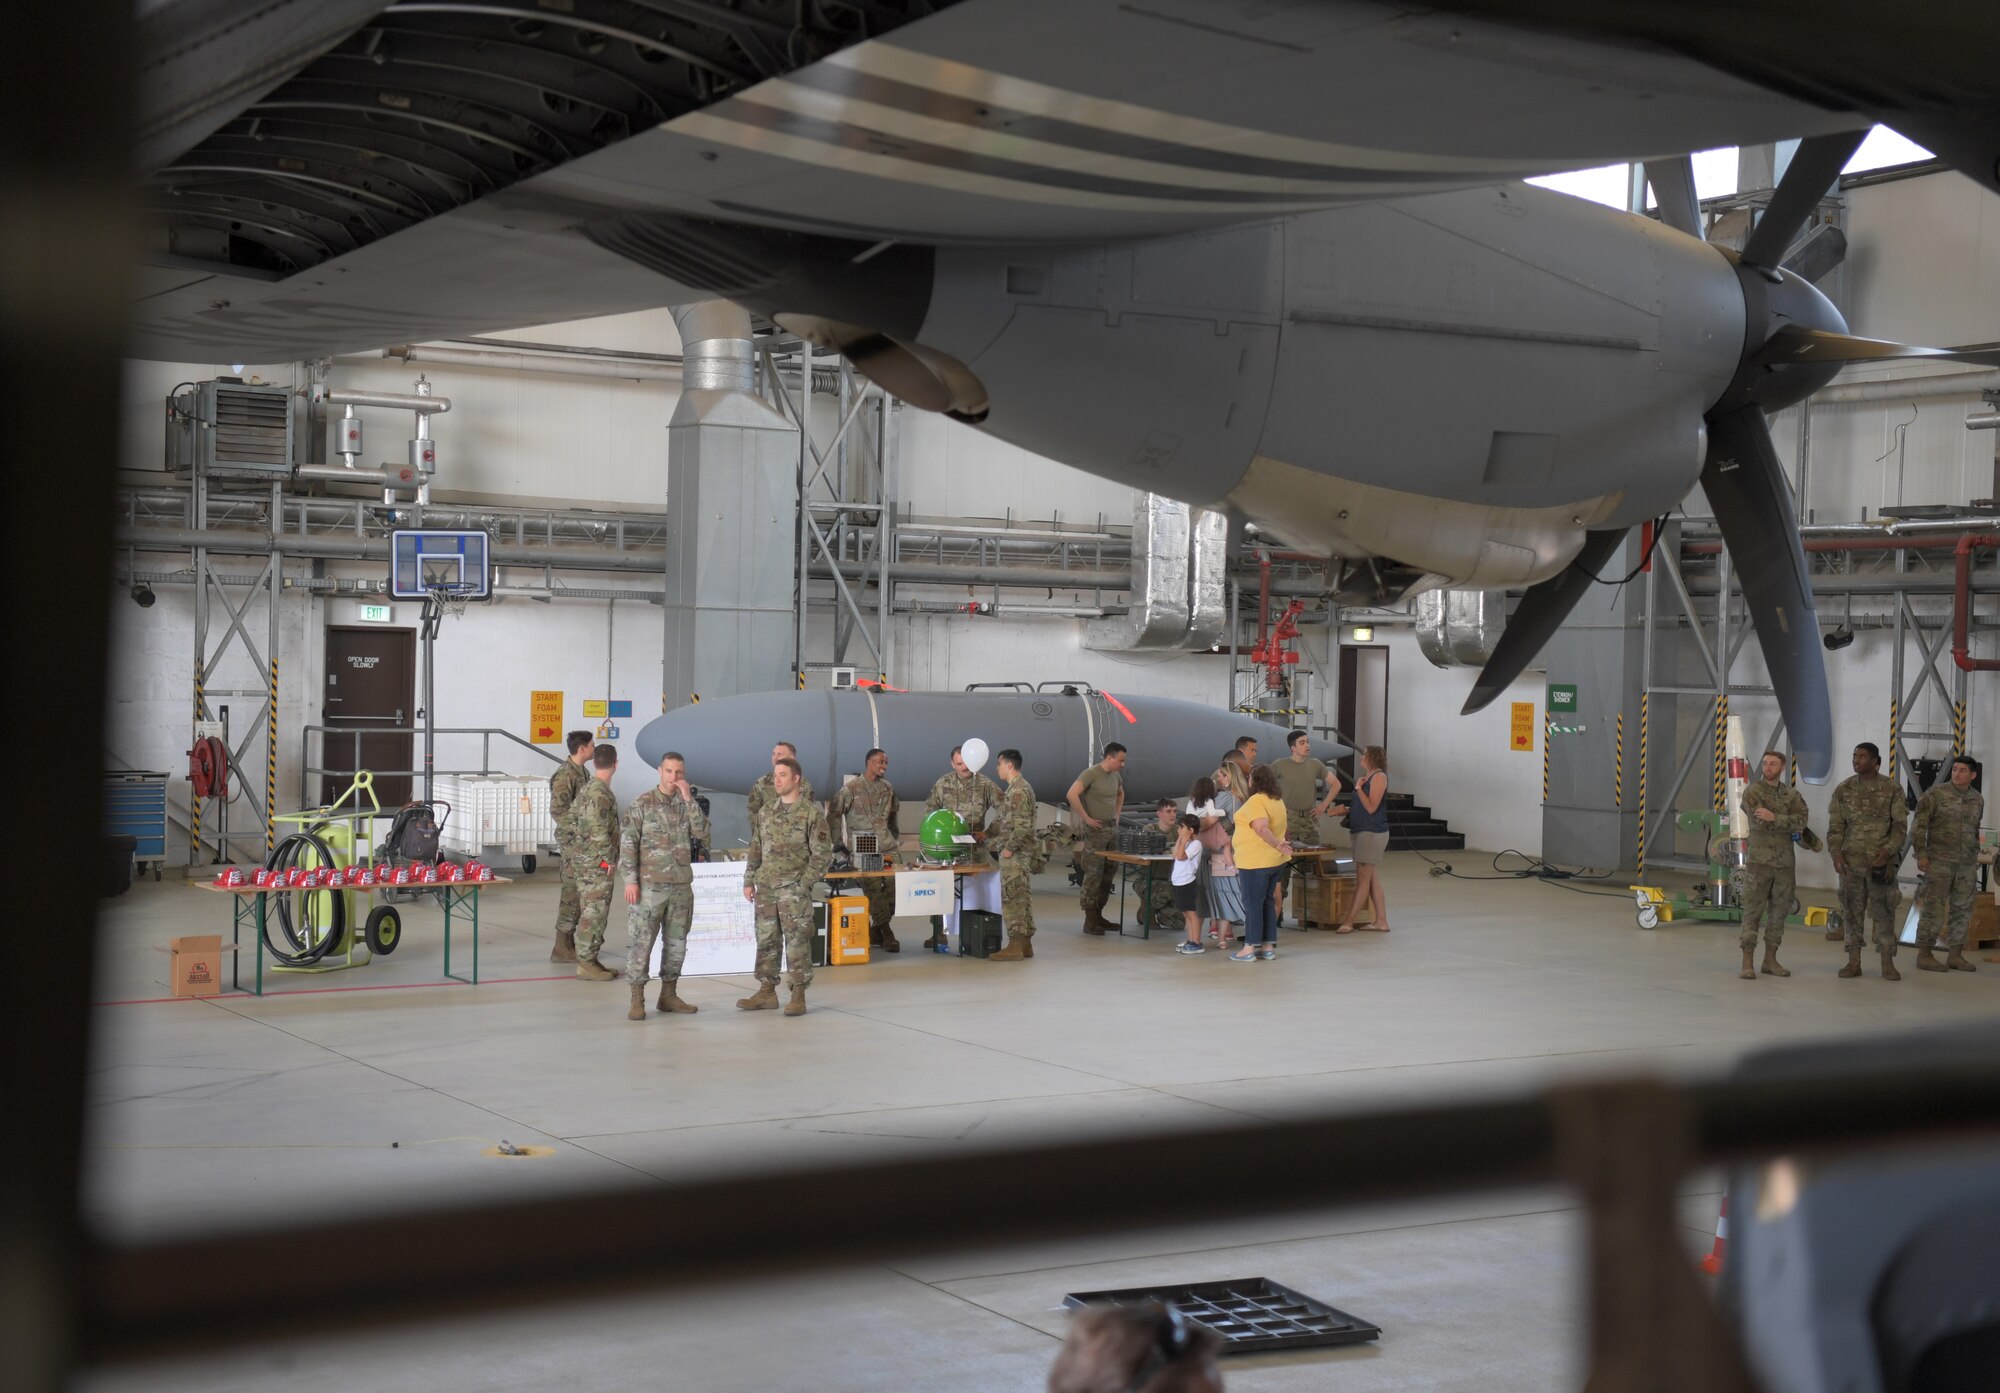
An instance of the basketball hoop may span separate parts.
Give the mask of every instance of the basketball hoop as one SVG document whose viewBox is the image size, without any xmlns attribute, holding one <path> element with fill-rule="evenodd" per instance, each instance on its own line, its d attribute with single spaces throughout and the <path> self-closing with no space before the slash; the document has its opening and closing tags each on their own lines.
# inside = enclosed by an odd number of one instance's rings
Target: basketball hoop
<svg viewBox="0 0 2000 1393">
<path fill-rule="evenodd" d="M 479 587 L 471 584 L 448 583 L 431 585 L 426 592 L 426 606 L 439 616 L 461 617 L 471 599 L 477 598 Z"/>
</svg>

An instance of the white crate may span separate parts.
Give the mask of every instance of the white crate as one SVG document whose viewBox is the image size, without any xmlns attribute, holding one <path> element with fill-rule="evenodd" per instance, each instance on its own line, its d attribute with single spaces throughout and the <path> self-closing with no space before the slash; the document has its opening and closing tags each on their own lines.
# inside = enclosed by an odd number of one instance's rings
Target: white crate
<svg viewBox="0 0 2000 1393">
<path fill-rule="evenodd" d="M 533 776 L 473 775 L 439 779 L 437 796 L 453 805 L 444 830 L 443 847 L 457 856 L 528 855 L 553 854 L 554 828 L 549 809 L 548 781 Z"/>
</svg>

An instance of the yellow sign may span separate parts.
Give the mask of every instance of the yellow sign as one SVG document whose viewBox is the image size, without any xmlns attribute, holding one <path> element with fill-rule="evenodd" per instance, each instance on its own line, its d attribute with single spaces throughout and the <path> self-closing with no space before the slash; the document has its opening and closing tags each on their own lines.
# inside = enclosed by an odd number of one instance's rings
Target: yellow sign
<svg viewBox="0 0 2000 1393">
<path fill-rule="evenodd" d="M 1534 704 L 1530 702 L 1511 702 L 1510 750 L 1531 752 L 1535 749 L 1534 734 Z"/>
<path fill-rule="evenodd" d="M 608 716 L 608 700 L 585 700 L 582 705 L 582 713 L 584 717 L 602 719 Z"/>
<path fill-rule="evenodd" d="M 530 741 L 536 744 L 558 744 L 563 742 L 563 694 L 559 691 L 532 691 L 530 703 Z"/>
</svg>

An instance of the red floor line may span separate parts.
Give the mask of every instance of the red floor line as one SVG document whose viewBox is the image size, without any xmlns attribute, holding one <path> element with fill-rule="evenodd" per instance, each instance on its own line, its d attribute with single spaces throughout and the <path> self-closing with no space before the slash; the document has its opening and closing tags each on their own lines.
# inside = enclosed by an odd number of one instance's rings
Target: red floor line
<svg viewBox="0 0 2000 1393">
<path fill-rule="evenodd" d="M 161 1004 L 179 1001 L 211 1001 L 233 999 L 255 1000 L 294 995 L 468 986 L 474 984 L 453 980 L 441 980 L 433 982 L 297 989 L 282 991 L 266 991 L 261 998 L 249 991 L 234 991 L 210 997 L 173 997 L 117 1000 L 92 1003 L 93 1007 L 121 1006 L 143 1004 Z M 575 974 L 507 978 L 484 978 L 478 985 L 491 985 L 571 980 Z"/>
</svg>

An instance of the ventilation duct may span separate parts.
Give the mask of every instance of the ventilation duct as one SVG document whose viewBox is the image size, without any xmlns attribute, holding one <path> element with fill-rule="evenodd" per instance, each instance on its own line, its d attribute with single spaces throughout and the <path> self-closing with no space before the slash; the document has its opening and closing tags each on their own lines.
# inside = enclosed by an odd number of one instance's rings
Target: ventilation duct
<svg viewBox="0 0 2000 1393">
<path fill-rule="evenodd" d="M 1212 648 L 1226 627 L 1226 569 L 1227 523 L 1224 515 L 1197 511 L 1175 500 L 1148 493 L 1137 495 L 1131 544 L 1130 604 L 1126 614 L 1086 625 L 1082 646 L 1101 651 L 1163 651 Z"/>
<path fill-rule="evenodd" d="M 1415 632 L 1421 653 L 1437 668 L 1460 666 L 1483 667 L 1494 653 L 1507 621 L 1506 591 L 1500 590 L 1433 589 L 1414 599 Z"/>
</svg>

